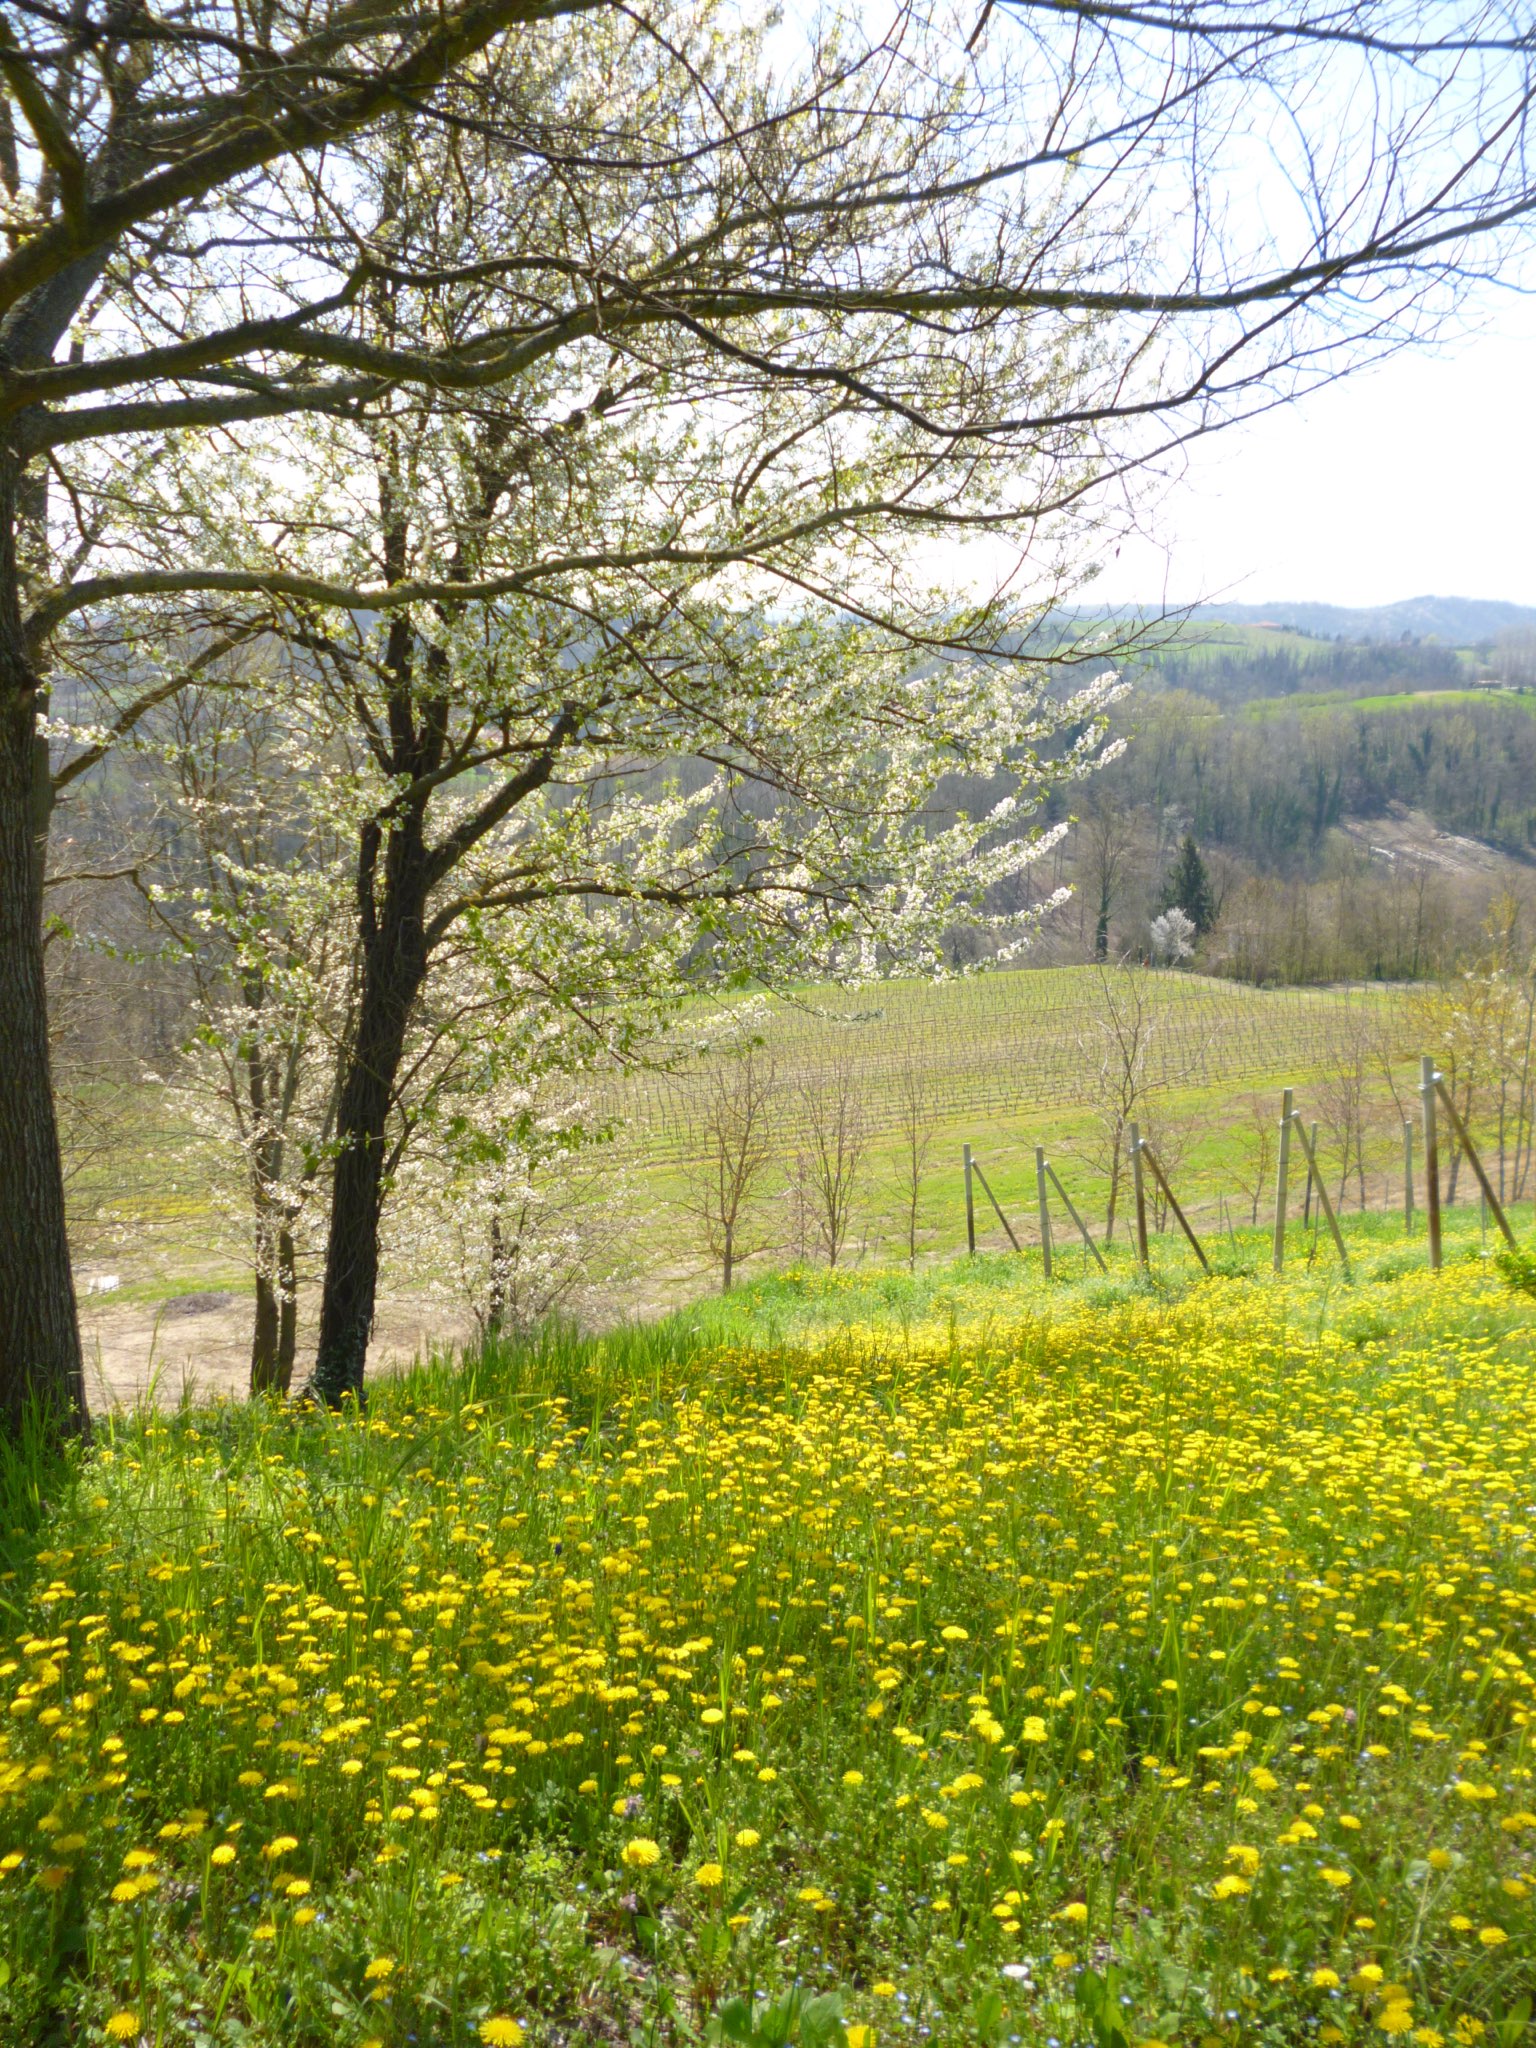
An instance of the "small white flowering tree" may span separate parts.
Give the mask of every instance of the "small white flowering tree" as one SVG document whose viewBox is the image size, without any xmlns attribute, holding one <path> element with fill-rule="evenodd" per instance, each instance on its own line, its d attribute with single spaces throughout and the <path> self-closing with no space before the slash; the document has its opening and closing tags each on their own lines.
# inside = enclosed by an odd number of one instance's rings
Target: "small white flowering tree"
<svg viewBox="0 0 1536 2048">
<path fill-rule="evenodd" d="M 1149 929 L 1150 945 L 1153 961 L 1162 966 L 1177 966 L 1194 954 L 1196 931 L 1195 923 L 1183 910 L 1175 906 L 1153 918 Z"/>
<path fill-rule="evenodd" d="M 356 832 L 345 806 L 352 787 L 339 749 L 317 747 L 302 698 L 269 666 L 237 692 L 205 688 L 179 692 L 159 717 L 136 726 L 129 744 L 138 786 L 163 821 L 162 843 L 134 869 L 166 959 L 189 986 L 187 1042 L 169 1090 L 207 1145 L 213 1205 L 254 1274 L 251 1391 L 287 1393 L 295 1365 L 299 1270 L 324 1250 L 323 1209 L 335 1128 L 337 1049 L 345 1041 L 358 964 L 347 917 L 347 858 Z"/>
</svg>

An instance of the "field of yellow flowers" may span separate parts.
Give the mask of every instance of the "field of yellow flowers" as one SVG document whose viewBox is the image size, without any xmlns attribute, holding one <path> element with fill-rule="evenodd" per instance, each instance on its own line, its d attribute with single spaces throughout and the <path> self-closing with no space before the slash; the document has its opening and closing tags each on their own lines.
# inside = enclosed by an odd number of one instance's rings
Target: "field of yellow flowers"
<svg viewBox="0 0 1536 2048">
<path fill-rule="evenodd" d="M 673 2041 L 1043 2043 L 1515 2043 L 1536 1984 L 1536 1307 L 1471 1263 L 1343 1287 L 1222 1276 L 1171 1299 L 1128 1287 L 1017 1296 L 977 1321 L 958 1290 L 946 1315 L 773 1332 L 694 1319 L 585 1343 L 558 1334 L 453 1371 L 443 1362 L 377 1388 L 363 1420 L 230 1407 L 124 1420 L 41 1488 L 10 1479 L 0 1770 L 0 2038 L 8 2043 L 483 2044 Z"/>
</svg>

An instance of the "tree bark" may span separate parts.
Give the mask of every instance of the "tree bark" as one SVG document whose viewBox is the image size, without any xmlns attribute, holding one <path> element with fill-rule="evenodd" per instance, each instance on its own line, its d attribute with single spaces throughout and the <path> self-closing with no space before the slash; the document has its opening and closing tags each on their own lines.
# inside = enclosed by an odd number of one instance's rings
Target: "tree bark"
<svg viewBox="0 0 1536 2048">
<path fill-rule="evenodd" d="M 489 1230 L 490 1272 L 484 1327 L 484 1339 L 489 1344 L 498 1344 L 502 1338 L 507 1307 L 506 1264 L 500 1198 L 493 1205 Z"/>
<path fill-rule="evenodd" d="M 291 1388 L 296 1352 L 297 1318 L 295 1248 L 289 1218 L 274 1210 L 267 1213 L 257 1226 L 264 1239 L 258 1247 L 250 1381 L 251 1394 L 271 1393 L 286 1396 Z"/>
<path fill-rule="evenodd" d="M 280 1306 L 278 1289 L 271 1274 L 258 1268 L 255 1280 L 255 1298 L 250 1375 L 250 1390 L 253 1396 L 278 1391 L 279 1367 L 278 1363 Z"/>
<path fill-rule="evenodd" d="M 280 1391 L 286 1396 L 291 1388 L 296 1356 L 297 1321 L 296 1262 L 294 1241 L 291 1230 L 285 1223 L 278 1236 L 278 1285 L 279 1301 L 277 1357 L 277 1381 Z"/>
<path fill-rule="evenodd" d="M 31 1412 L 51 1431 L 83 1430 L 89 1424 L 70 1262 L 59 1141 L 52 1094 L 40 888 L 49 808 L 46 757 L 37 724 L 41 687 L 21 635 L 16 549 L 20 468 L 8 451 L 0 451 L 0 1050 L 0 1426 L 17 1435 Z"/>
<path fill-rule="evenodd" d="M 410 817 L 389 836 L 382 905 L 375 914 L 372 881 L 378 846 L 366 842 L 360 864 L 359 890 L 364 929 L 363 963 L 355 1039 L 341 1082 L 337 1122 L 338 1143 L 313 1387 L 314 1395 L 332 1408 L 361 1397 L 376 1300 L 387 1125 L 413 1007 L 425 979 L 428 955 L 423 922 L 430 874 L 419 817 Z"/>
</svg>

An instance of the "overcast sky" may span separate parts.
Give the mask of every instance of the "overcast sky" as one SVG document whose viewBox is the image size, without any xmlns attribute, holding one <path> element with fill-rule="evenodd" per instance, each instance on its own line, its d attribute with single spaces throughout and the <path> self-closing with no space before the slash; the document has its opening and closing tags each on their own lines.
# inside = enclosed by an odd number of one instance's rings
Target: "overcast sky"
<svg viewBox="0 0 1536 2048">
<path fill-rule="evenodd" d="M 1477 327 L 1431 353 L 1416 351 L 1351 377 L 1306 401 L 1205 441 L 1189 454 L 1187 474 L 1166 495 L 1156 542 L 1126 542 L 1093 586 L 1094 598 L 1113 601 L 1302 600 L 1368 605 L 1424 594 L 1495 598 L 1536 605 L 1536 302 L 1501 293 L 1479 306 Z"/>
</svg>

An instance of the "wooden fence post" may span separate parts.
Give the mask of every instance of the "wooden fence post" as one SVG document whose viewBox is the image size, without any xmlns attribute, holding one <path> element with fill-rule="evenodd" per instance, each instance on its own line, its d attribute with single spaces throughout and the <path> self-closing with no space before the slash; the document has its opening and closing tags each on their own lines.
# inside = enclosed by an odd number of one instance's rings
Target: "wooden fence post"
<svg viewBox="0 0 1536 2048">
<path fill-rule="evenodd" d="M 1302 1125 L 1299 1113 L 1295 1113 L 1297 1135 L 1307 1156 L 1310 1175 L 1316 1184 L 1320 1206 L 1327 1220 L 1339 1258 L 1347 1276 L 1352 1277 L 1347 1253 L 1338 1223 L 1320 1171 L 1316 1167 L 1314 1144 L 1308 1137 Z"/>
<path fill-rule="evenodd" d="M 1107 1274 L 1108 1268 L 1103 1256 L 1052 1166 L 1047 1161 L 1045 1170 L 1051 1182 L 1088 1249 L 1093 1255 L 1101 1271 Z"/>
<path fill-rule="evenodd" d="M 1008 1220 L 999 1203 L 979 1162 L 972 1158 L 972 1169 L 975 1177 L 980 1180 L 983 1189 L 1015 1252 L 1023 1257 L 1023 1248 L 1018 1241 Z"/>
<path fill-rule="evenodd" d="M 1200 1264 L 1205 1272 L 1210 1273 L 1209 1262 L 1172 1189 L 1169 1181 L 1152 1148 L 1143 1142 L 1138 1151 L 1138 1157 L 1144 1156 L 1186 1238 L 1194 1250 Z"/>
<path fill-rule="evenodd" d="M 1052 1252 L 1051 1223 L 1047 1198 L 1044 1148 L 1037 1144 L 1035 1152 L 1038 1212 L 1042 1251 L 1044 1277 L 1049 1280 L 1052 1275 Z"/>
<path fill-rule="evenodd" d="M 1304 1195 L 1303 1229 L 1310 1227 L 1311 1219 L 1313 1185 L 1315 1176 L 1309 1163 Z M 1318 1135 L 1318 1124 L 1314 1120 L 1310 1129 L 1310 1156 L 1315 1155 Z"/>
<path fill-rule="evenodd" d="M 1129 1126 L 1133 1181 L 1136 1238 L 1138 1263 L 1143 1270 L 1149 1269 L 1149 1256 L 1144 1181 L 1139 1124 L 1133 1120 Z"/>
<path fill-rule="evenodd" d="M 1414 1216 L 1413 1147 L 1413 1128 L 1411 1120 L 1405 1118 L 1403 1124 L 1404 1149 L 1403 1158 L 1403 1195 L 1405 1234 L 1411 1235 Z"/>
<path fill-rule="evenodd" d="M 1479 1183 L 1485 1210 L 1484 1230 L 1486 1231 L 1486 1210 L 1491 1210 L 1508 1245 L 1514 1249 L 1515 1239 L 1501 1203 L 1483 1166 L 1466 1126 L 1442 1080 L 1436 1076 L 1436 1092 L 1451 1121 L 1453 1132 Z"/>
<path fill-rule="evenodd" d="M 1286 1226 L 1287 1184 L 1290 1134 L 1293 1114 L 1293 1090 L 1287 1086 L 1283 1093 L 1279 1138 L 1273 1237 L 1273 1269 L 1276 1274 L 1283 1272 Z"/>
<path fill-rule="evenodd" d="M 1439 1271 L 1442 1264 L 1442 1251 L 1438 1149 L 1436 1119 L 1436 1071 L 1433 1057 L 1426 1055 L 1421 1057 L 1421 1076 L 1420 1085 L 1424 1146 L 1424 1170 L 1430 1270 Z"/>
<path fill-rule="evenodd" d="M 964 1181 L 968 1253 L 974 1257 L 976 1247 L 973 1183 L 973 1165 L 971 1144 L 967 1143 L 963 1147 Z"/>
</svg>

